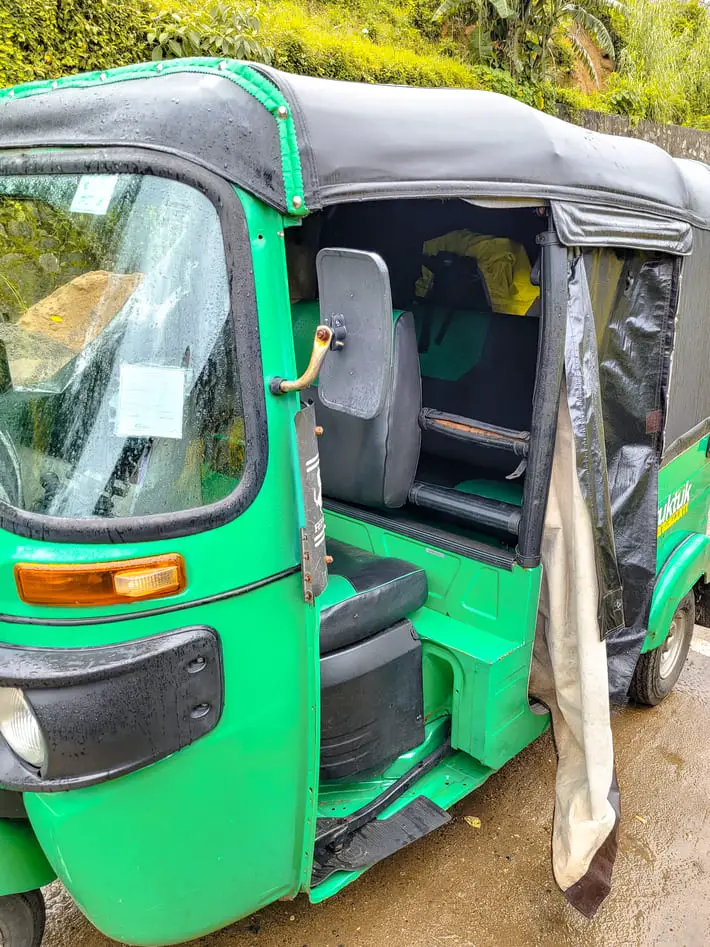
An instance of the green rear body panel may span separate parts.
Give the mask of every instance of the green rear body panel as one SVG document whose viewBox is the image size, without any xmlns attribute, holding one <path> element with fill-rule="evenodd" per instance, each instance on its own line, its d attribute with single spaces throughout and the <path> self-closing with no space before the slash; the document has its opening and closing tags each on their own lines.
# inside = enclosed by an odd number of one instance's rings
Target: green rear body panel
<svg viewBox="0 0 710 947">
<path fill-rule="evenodd" d="M 710 538 L 708 534 L 708 522 L 710 507 L 710 460 L 708 456 L 710 437 L 705 436 L 661 469 L 659 476 L 659 529 L 657 566 L 658 574 L 649 623 L 649 630 L 642 651 L 650 651 L 662 644 L 667 636 L 673 615 L 680 602 L 700 579 L 710 577 Z"/>
</svg>

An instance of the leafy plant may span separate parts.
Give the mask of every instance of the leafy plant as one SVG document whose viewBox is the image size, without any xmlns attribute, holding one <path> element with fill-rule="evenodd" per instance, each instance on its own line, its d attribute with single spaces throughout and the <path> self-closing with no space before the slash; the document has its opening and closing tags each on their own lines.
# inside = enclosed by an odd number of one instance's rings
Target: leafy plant
<svg viewBox="0 0 710 947">
<path fill-rule="evenodd" d="M 183 13 L 165 10 L 156 13 L 152 18 L 146 37 L 153 61 L 165 59 L 200 56 L 211 56 L 243 59 L 270 63 L 273 58 L 273 49 L 259 40 L 260 23 L 255 10 L 236 8 L 222 2 L 217 2 L 201 10 Z"/>
<path fill-rule="evenodd" d="M 611 84 L 605 98 L 611 112 L 629 117 L 633 124 L 646 117 L 647 103 L 643 88 L 625 79 L 625 77 L 619 76 Z"/>
<path fill-rule="evenodd" d="M 644 98 L 644 117 L 655 121 L 684 123 L 692 115 L 704 115 L 710 111 L 710 11 L 698 2 L 678 0 L 664 0 L 663 4 L 648 0 L 629 0 L 626 15 L 619 21 L 618 26 L 625 48 L 619 60 L 619 69 L 627 86 L 634 86 Z"/>
<path fill-rule="evenodd" d="M 615 57 L 614 41 L 606 25 L 587 5 L 567 0 L 443 0 L 435 14 L 436 18 L 465 33 L 469 41 L 469 53 L 474 61 L 509 69 L 514 76 L 525 75 L 533 81 L 543 81 L 556 73 L 560 58 L 560 38 L 564 39 L 574 55 L 584 66 L 598 86 L 599 80 L 594 64 L 580 36 L 580 29 L 589 34 L 602 51 L 613 61 Z M 621 0 L 594 0 L 595 9 L 620 12 L 625 9 Z"/>
</svg>

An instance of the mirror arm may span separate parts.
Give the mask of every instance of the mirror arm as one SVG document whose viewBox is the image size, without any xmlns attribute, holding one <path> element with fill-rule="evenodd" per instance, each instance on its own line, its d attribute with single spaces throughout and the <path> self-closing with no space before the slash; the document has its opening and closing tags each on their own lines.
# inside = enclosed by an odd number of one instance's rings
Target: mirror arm
<svg viewBox="0 0 710 947">
<path fill-rule="evenodd" d="M 269 386 L 271 393 L 275 395 L 296 391 L 300 391 L 312 385 L 317 377 L 325 357 L 330 347 L 333 336 L 333 331 L 329 326 L 321 325 L 316 329 L 310 361 L 305 371 L 298 379 L 291 381 L 277 377 L 272 379 Z"/>
</svg>

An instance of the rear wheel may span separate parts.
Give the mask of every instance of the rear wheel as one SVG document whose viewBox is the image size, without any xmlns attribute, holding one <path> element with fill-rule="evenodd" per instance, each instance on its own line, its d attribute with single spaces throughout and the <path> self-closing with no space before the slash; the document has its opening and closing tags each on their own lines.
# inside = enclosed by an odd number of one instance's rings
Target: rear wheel
<svg viewBox="0 0 710 947">
<path fill-rule="evenodd" d="M 28 892 L 0 897 L 0 947 L 40 947 L 45 927 L 45 909 L 43 897 L 39 889 Z"/>
<path fill-rule="evenodd" d="M 710 584 L 702 582 L 696 586 L 695 595 L 696 602 L 695 603 L 696 610 L 695 619 L 696 624 L 710 629 Z"/>
<path fill-rule="evenodd" d="M 654 650 L 640 655 L 630 687 L 630 697 L 637 703 L 653 706 L 658 704 L 671 692 L 679 677 L 686 660 L 692 637 L 695 620 L 695 598 L 692 590 L 680 603 L 673 617 L 668 635 L 664 643 Z"/>
</svg>

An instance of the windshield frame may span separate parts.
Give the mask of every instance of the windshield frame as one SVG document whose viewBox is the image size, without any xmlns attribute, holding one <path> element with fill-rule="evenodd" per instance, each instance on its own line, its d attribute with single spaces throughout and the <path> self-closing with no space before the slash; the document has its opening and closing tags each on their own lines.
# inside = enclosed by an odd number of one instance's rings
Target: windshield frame
<svg viewBox="0 0 710 947">
<path fill-rule="evenodd" d="M 128 541 L 144 542 L 181 537 L 215 528 L 235 519 L 253 502 L 264 480 L 268 457 L 264 384 L 250 239 L 244 209 L 234 186 L 214 173 L 186 159 L 149 148 L 76 148 L 47 151 L 0 151 L 0 176 L 76 174 L 141 174 L 162 177 L 193 187 L 210 200 L 218 216 L 224 248 L 230 296 L 229 303 L 234 349 L 239 378 L 244 416 L 245 464 L 239 484 L 227 497 L 209 505 L 178 512 L 111 518 L 94 516 L 85 518 L 57 517 L 23 511 L 0 501 L 0 528 L 30 539 L 59 542 L 86 543 L 124 543 Z"/>
</svg>

